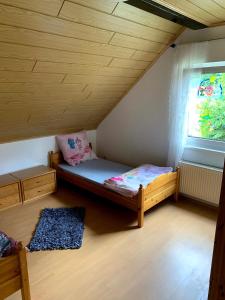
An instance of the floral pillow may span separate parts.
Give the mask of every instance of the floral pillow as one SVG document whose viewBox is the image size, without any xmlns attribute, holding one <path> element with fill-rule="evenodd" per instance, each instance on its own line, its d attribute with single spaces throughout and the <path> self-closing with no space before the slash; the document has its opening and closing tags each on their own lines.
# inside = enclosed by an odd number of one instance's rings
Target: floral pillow
<svg viewBox="0 0 225 300">
<path fill-rule="evenodd" d="M 86 131 L 82 131 L 80 132 L 71 134 L 63 135 L 56 136 L 56 140 L 59 147 L 63 155 L 64 159 L 69 165 L 73 166 L 77 165 L 81 162 L 88 160 L 95 159 L 97 158 L 95 154 L 89 145 L 89 141 L 88 140 Z"/>
</svg>

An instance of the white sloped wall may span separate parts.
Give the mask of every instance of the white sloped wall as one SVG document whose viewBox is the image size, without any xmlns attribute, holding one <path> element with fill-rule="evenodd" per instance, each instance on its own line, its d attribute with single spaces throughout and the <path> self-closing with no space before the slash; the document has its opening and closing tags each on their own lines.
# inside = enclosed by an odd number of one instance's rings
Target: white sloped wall
<svg viewBox="0 0 225 300">
<path fill-rule="evenodd" d="M 147 162 L 151 162 L 157 164 L 165 164 L 167 158 L 168 140 L 168 99 L 170 80 L 170 75 L 173 49 L 169 48 L 166 52 L 133 88 L 105 119 L 100 125 L 97 130 L 97 146 L 99 155 L 104 156 L 109 159 L 118 161 L 132 165 L 136 165 Z"/>
</svg>

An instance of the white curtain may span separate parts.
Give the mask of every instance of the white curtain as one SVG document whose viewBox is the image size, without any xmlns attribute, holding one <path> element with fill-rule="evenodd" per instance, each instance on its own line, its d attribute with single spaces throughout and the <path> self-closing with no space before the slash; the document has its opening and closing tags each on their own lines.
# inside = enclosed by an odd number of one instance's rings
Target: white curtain
<svg viewBox="0 0 225 300">
<path fill-rule="evenodd" d="M 193 69 L 193 65 L 201 63 L 207 62 L 208 52 L 208 42 L 202 42 L 200 43 L 196 43 L 180 45 L 176 46 L 174 56 L 173 70 L 171 76 L 171 85 L 169 95 L 169 140 L 168 159 L 167 163 L 169 166 L 176 167 L 181 159 L 182 157 L 187 136 L 188 103 L 189 97 L 189 89 L 191 81 L 192 76 L 197 73 L 201 74 L 201 69 Z"/>
</svg>

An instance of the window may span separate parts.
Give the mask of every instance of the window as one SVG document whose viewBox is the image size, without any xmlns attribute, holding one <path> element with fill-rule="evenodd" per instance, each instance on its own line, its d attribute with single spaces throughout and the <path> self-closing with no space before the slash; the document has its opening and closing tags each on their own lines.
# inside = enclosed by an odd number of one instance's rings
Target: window
<svg viewBox="0 0 225 300">
<path fill-rule="evenodd" d="M 190 95 L 189 109 L 188 120 L 188 136 L 192 137 L 205 139 L 219 141 L 225 141 L 225 73 L 209 73 L 207 74 L 203 74 L 194 77 L 191 84 Z"/>
<path fill-rule="evenodd" d="M 192 79 L 189 91 L 188 125 L 188 135 L 187 144 L 184 150 L 183 159 L 185 160 L 203 164 L 215 167 L 222 168 L 225 154 L 225 74 L 224 67 L 222 70 L 218 68 L 205 68 L 204 74 L 196 72 Z"/>
</svg>

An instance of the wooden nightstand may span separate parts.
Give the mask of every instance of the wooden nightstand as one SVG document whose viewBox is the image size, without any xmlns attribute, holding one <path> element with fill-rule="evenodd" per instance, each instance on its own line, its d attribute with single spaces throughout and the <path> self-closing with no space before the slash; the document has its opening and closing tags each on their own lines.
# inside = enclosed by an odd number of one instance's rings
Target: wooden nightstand
<svg viewBox="0 0 225 300">
<path fill-rule="evenodd" d="M 23 201 L 26 201 L 40 198 L 56 191 L 56 171 L 53 169 L 49 168 L 45 166 L 38 166 L 12 173 L 10 174 L 20 181 L 21 191 Z"/>
<path fill-rule="evenodd" d="M 19 180 L 15 178 L 9 174 L 5 174 L 7 175 L 1 175 L 0 178 L 0 209 L 8 208 L 8 207 L 17 205 L 22 203 L 20 192 L 20 184 Z"/>
</svg>

